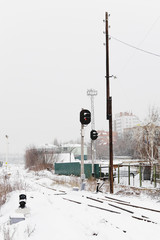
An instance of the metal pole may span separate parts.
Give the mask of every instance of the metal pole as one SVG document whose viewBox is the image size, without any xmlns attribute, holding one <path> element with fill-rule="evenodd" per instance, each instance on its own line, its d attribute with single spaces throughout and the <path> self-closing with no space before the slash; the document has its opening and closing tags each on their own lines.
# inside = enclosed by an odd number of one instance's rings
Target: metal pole
<svg viewBox="0 0 160 240">
<path fill-rule="evenodd" d="M 118 185 L 120 182 L 120 168 L 118 164 Z"/>
<path fill-rule="evenodd" d="M 97 90 L 93 89 L 88 89 L 87 91 L 87 95 L 90 96 L 91 100 L 91 117 L 92 115 L 91 122 L 91 130 L 95 130 L 95 123 L 94 108 L 94 97 L 97 96 L 98 93 Z M 96 159 L 96 154 L 95 141 L 91 140 L 91 151 L 92 167 L 92 177 L 94 177 L 94 163 Z"/>
<path fill-rule="evenodd" d="M 156 189 L 156 164 L 153 165 L 154 173 L 154 186 Z"/>
<path fill-rule="evenodd" d="M 91 124 L 91 129 L 94 130 L 95 129 L 95 125 L 94 110 L 94 95 L 91 95 L 91 117 L 92 115 Z M 92 177 L 94 177 L 94 168 L 95 154 L 94 149 L 95 151 L 95 144 L 93 140 L 91 140 L 91 153 L 92 157 L 91 155 L 92 159 Z"/>
<path fill-rule="evenodd" d="M 4 136 L 6 137 L 6 167 L 8 163 L 8 156 L 9 148 L 8 135 Z"/>
<path fill-rule="evenodd" d="M 91 142 L 91 153 L 92 167 L 92 177 L 94 177 L 94 153 L 93 150 L 94 152 L 93 147 L 94 141 L 92 139 Z"/>
<path fill-rule="evenodd" d="M 85 125 L 81 124 L 81 190 L 84 190 L 84 182 L 85 178 L 84 169 L 84 126 Z"/>
<path fill-rule="evenodd" d="M 82 123 L 81 126 L 81 178 L 84 173 L 84 127 Z"/>
<path fill-rule="evenodd" d="M 128 185 L 130 185 L 130 164 L 128 167 Z"/>
<path fill-rule="evenodd" d="M 98 95 L 97 94 L 97 91 L 92 89 L 90 90 L 89 91 L 88 89 L 87 94 L 90 95 L 91 99 L 91 117 L 92 115 L 91 122 L 91 129 L 94 130 L 95 128 L 95 123 L 94 108 L 94 96 Z"/>
<path fill-rule="evenodd" d="M 142 187 L 142 167 L 140 163 L 139 168 L 139 177 L 140 183 L 140 187 Z"/>
</svg>

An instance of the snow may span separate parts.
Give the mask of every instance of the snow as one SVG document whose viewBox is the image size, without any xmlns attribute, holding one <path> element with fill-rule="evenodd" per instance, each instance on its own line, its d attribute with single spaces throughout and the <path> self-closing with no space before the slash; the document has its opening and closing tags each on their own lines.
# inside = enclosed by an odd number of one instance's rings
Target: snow
<svg viewBox="0 0 160 240">
<path fill-rule="evenodd" d="M 10 174 L 10 181 L 13 182 L 18 179 L 23 185 L 23 191 L 19 190 L 12 192 L 8 195 L 7 202 L 0 208 L 0 239 L 24 240 L 28 239 L 33 240 L 54 240 L 83 240 L 109 240 L 114 239 L 123 240 L 127 239 L 129 240 L 142 239 L 149 240 L 153 238 L 158 238 L 160 230 L 160 213 L 137 208 L 131 208 L 130 206 L 120 205 L 118 203 L 106 201 L 106 196 L 129 202 L 132 204 L 159 210 L 160 208 L 160 204 L 159 197 L 153 198 L 150 196 L 142 195 L 138 197 L 132 196 L 128 196 L 105 193 L 98 193 L 86 191 L 73 191 L 73 186 L 65 186 L 61 183 L 55 183 L 55 179 L 69 181 L 70 177 L 66 176 L 57 176 L 48 171 L 42 171 L 39 173 L 29 172 L 23 168 L 23 165 L 19 166 L 11 165 L 8 169 L 4 169 Z M 19 194 L 24 193 L 27 195 L 26 209 L 19 209 Z M 14 218 L 18 216 L 26 219 L 14 224 L 10 224 L 10 217 Z M 112 205 L 123 208 L 135 212 L 132 214 L 110 205 Z M 149 222 L 142 220 L 138 220 L 132 217 L 133 216 L 150 220 L 153 222 Z M 0 167 L 0 175 L 5 170 Z M 104 209 L 112 210 L 117 213 L 106 211 Z M 10 238 L 6 238 L 7 234 Z"/>
</svg>

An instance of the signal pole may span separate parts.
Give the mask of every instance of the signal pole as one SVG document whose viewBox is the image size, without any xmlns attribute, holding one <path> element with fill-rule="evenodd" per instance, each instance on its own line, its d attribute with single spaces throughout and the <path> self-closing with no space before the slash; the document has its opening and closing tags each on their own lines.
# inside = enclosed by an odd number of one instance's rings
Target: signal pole
<svg viewBox="0 0 160 240">
<path fill-rule="evenodd" d="M 85 125 L 81 124 L 81 177 L 82 183 L 85 178 L 84 173 L 84 126 Z"/>
<path fill-rule="evenodd" d="M 110 88 L 109 77 L 110 79 L 109 70 L 109 42 L 108 19 L 108 12 L 106 12 L 105 15 L 105 26 L 106 44 L 106 107 L 107 105 L 106 112 L 106 117 L 108 121 L 109 119 L 109 155 L 110 159 L 109 166 L 109 171 L 110 189 L 110 193 L 113 193 L 113 148 L 112 131 L 112 98 L 110 95 Z"/>
<path fill-rule="evenodd" d="M 82 109 L 80 113 L 81 130 L 81 190 L 84 190 L 85 186 L 84 182 L 85 178 L 84 165 L 84 126 L 88 125 L 90 123 L 91 119 L 91 115 L 90 111 L 86 109 Z"/>
<path fill-rule="evenodd" d="M 98 94 L 97 90 L 92 89 L 88 89 L 90 90 L 87 90 L 87 95 L 90 96 L 91 100 L 91 117 L 92 115 L 91 122 L 91 130 L 95 130 L 95 124 L 94 109 L 94 97 Z M 92 175 L 94 178 L 94 162 L 96 158 L 95 145 L 95 141 L 91 140 L 91 152 L 92 168 Z"/>
</svg>

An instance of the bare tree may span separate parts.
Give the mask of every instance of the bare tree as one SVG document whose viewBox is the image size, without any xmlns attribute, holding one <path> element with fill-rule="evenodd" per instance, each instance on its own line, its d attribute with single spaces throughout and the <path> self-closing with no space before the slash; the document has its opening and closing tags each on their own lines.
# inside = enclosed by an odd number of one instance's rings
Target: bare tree
<svg viewBox="0 0 160 240">
<path fill-rule="evenodd" d="M 97 138 L 96 143 L 96 158 L 99 159 L 109 159 L 109 145 L 101 141 L 100 142 Z M 90 151 L 91 153 L 91 150 Z"/>
<path fill-rule="evenodd" d="M 133 130 L 130 129 L 123 134 L 123 135 L 118 137 L 117 140 L 114 144 L 114 151 L 115 155 L 119 156 L 123 156 L 138 157 L 135 154 L 134 147 Z"/>
<path fill-rule="evenodd" d="M 140 158 L 151 164 L 153 164 L 158 157 L 158 146 L 160 146 L 160 118 L 159 111 L 157 108 L 153 107 L 149 109 L 149 111 L 147 117 L 144 122 L 141 126 L 138 126 L 128 129 L 125 130 L 122 136 L 119 136 L 117 140 L 114 145 L 114 151 L 116 155 L 119 155 L 130 156 L 134 158 Z"/>
<path fill-rule="evenodd" d="M 53 167 L 53 163 L 55 162 L 56 156 L 54 153 L 54 151 L 50 149 L 37 149 L 36 147 L 32 146 L 26 150 L 25 157 L 25 167 L 31 169 L 38 170 L 47 168 L 46 169 L 54 168 Z"/>
<path fill-rule="evenodd" d="M 158 109 L 154 107 L 150 108 L 146 119 L 145 120 L 142 126 L 136 127 L 134 131 L 134 139 L 136 148 L 135 149 L 141 159 L 143 159 L 151 165 L 151 181 L 152 179 L 153 173 L 152 168 L 153 170 L 153 164 L 156 164 L 158 160 L 158 146 L 160 146 L 160 114 Z"/>
</svg>

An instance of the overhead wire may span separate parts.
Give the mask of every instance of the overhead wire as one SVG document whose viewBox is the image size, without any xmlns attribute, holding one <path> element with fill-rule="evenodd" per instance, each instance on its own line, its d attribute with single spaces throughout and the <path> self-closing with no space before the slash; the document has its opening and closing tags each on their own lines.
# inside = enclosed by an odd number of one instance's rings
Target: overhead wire
<svg viewBox="0 0 160 240">
<path fill-rule="evenodd" d="M 160 54 L 158 54 L 145 50 L 138 47 L 134 46 L 119 39 L 110 35 L 109 35 L 111 38 L 123 44 L 135 49 L 146 53 L 149 54 L 156 56 L 156 57 L 160 57 Z"/>
<path fill-rule="evenodd" d="M 127 59 L 126 63 L 122 68 L 120 72 L 123 70 L 124 72 L 124 70 L 129 63 L 131 61 L 135 54 L 136 50 L 139 50 L 140 49 L 144 52 L 145 51 L 146 54 L 146 51 L 142 49 L 139 47 L 142 45 L 142 44 L 146 39 L 152 30 L 159 20 L 160 18 L 160 14 L 152 24 L 146 33 L 143 38 L 136 47 L 123 41 L 118 39 L 118 38 L 113 37 L 115 36 L 111 36 L 113 39 L 118 41 L 121 42 L 121 43 L 126 45 L 135 49 L 135 50 L 131 55 L 129 58 L 130 59 Z M 156 57 L 159 57 L 160 55 L 158 54 L 156 54 Z M 148 50 L 147 53 L 149 52 Z M 152 52 L 151 53 L 152 55 Z"/>
<path fill-rule="evenodd" d="M 111 39 L 115 39 L 114 40 L 119 42 L 125 45 L 134 49 L 136 50 L 134 51 L 126 62 L 126 63 L 122 68 L 119 73 L 118 75 L 117 73 L 118 77 L 120 73 L 121 75 L 123 70 L 124 71 L 126 67 L 132 59 L 134 56 L 137 50 L 145 53 L 148 54 L 152 55 L 156 57 L 160 57 L 160 54 L 154 53 L 150 51 L 145 50 L 139 47 L 142 45 L 142 44 L 146 39 L 152 30 L 153 28 L 159 20 L 160 18 L 160 17 L 159 15 L 150 27 L 149 30 L 148 30 L 143 38 L 139 43 L 137 46 L 135 46 L 119 39 L 111 35 L 109 35 Z M 126 97 L 129 102 L 131 102 L 131 100 L 127 95 Z M 123 85 L 122 81 L 121 84 L 122 85 Z M 126 95 L 126 93 L 123 94 Z"/>
<path fill-rule="evenodd" d="M 156 24 L 160 18 L 160 16 L 158 16 L 149 29 L 146 33 L 144 37 L 140 43 L 139 43 L 137 47 L 139 47 L 145 40 L 153 28 L 155 24 L 156 26 Z"/>
</svg>

